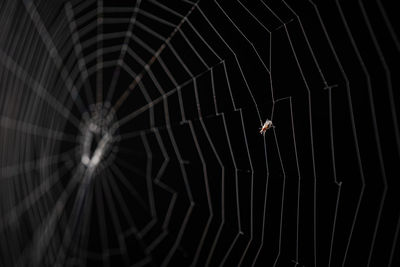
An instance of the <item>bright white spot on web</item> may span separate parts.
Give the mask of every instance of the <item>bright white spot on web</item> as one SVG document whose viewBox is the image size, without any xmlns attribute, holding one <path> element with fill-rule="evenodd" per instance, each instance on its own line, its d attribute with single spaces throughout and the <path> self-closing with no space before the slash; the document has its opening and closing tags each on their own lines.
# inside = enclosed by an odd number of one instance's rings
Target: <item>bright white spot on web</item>
<svg viewBox="0 0 400 267">
<path fill-rule="evenodd" d="M 85 165 L 87 166 L 89 164 L 90 160 L 88 156 L 86 155 L 82 155 L 82 159 L 81 162 Z"/>
</svg>

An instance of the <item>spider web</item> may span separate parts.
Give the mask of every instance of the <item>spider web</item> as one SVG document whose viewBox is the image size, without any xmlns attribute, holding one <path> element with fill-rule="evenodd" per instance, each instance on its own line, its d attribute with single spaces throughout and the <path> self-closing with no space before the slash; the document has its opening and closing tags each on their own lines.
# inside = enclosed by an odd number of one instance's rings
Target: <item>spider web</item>
<svg viewBox="0 0 400 267">
<path fill-rule="evenodd" d="M 400 44 L 390 20 L 397 15 L 378 0 L 353 2 L 325 1 L 323 5 L 312 1 L 199 1 L 161 2 L 151 0 L 123 1 L 62 1 L 10 0 L 0 2 L 0 101 L 1 105 L 0 256 L 1 266 L 363 266 L 398 266 L 400 260 L 397 242 L 400 222 L 396 183 L 400 153 L 398 77 Z M 260 136 L 259 129 L 268 118 L 275 125 Z"/>
</svg>

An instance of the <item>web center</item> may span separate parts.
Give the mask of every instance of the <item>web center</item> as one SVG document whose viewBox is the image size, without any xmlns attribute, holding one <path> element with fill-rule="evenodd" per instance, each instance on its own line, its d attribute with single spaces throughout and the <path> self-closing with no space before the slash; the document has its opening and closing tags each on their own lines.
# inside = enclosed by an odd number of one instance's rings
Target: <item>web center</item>
<svg viewBox="0 0 400 267">
<path fill-rule="evenodd" d="M 92 130 L 99 128 L 95 125 L 90 123 L 89 129 L 86 133 L 84 137 L 83 144 L 82 163 L 86 166 L 90 168 L 95 168 L 99 163 L 109 149 L 111 142 L 112 137 L 111 133 L 107 132 L 103 133 L 99 133 L 99 130 Z"/>
<path fill-rule="evenodd" d="M 115 152 L 116 146 L 117 134 L 115 133 L 114 122 L 114 113 L 108 109 L 101 105 L 96 105 L 91 108 L 91 114 L 84 114 L 84 117 L 81 130 L 81 142 L 79 154 L 80 156 L 80 161 L 86 168 L 90 175 L 107 165 L 107 164 L 112 158 L 113 152 Z"/>
</svg>

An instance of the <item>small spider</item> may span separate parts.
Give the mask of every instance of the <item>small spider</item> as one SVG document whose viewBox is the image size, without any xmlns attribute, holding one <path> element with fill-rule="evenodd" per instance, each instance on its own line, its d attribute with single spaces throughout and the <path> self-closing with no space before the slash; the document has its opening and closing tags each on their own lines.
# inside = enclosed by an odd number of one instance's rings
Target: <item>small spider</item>
<svg viewBox="0 0 400 267">
<path fill-rule="evenodd" d="M 269 129 L 275 127 L 272 122 L 271 120 L 267 119 L 260 129 L 260 134 L 266 135 L 265 134 L 265 132 Z"/>
</svg>

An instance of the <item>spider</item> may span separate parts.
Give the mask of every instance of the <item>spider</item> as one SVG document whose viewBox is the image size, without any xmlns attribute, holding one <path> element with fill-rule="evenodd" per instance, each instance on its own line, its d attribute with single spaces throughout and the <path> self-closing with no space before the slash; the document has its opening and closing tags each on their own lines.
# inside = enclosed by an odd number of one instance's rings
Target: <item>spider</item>
<svg viewBox="0 0 400 267">
<path fill-rule="evenodd" d="M 260 129 L 260 134 L 266 135 L 265 134 L 265 132 L 269 129 L 275 127 L 272 122 L 271 120 L 267 119 Z"/>
</svg>

